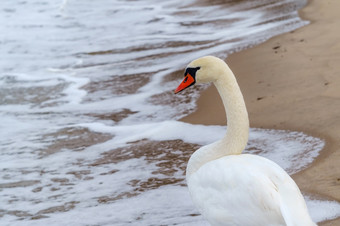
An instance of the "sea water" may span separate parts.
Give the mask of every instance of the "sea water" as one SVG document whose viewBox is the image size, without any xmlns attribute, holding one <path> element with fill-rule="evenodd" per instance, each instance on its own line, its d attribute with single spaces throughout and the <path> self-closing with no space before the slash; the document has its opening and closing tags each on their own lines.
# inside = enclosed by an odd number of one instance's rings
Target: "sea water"
<svg viewBox="0 0 340 226">
<path fill-rule="evenodd" d="M 214 126 L 192 125 L 177 120 L 196 109 L 195 102 L 204 85 L 175 96 L 173 91 L 181 80 L 185 65 L 194 59 L 208 54 L 224 58 L 231 53 L 251 47 L 281 33 L 288 32 L 308 24 L 298 16 L 297 10 L 304 6 L 305 1 L 272 0 L 244 1 L 169 0 L 163 1 L 95 0 L 13 0 L 0 2 L 0 225 L 207 225 L 191 202 L 185 183 L 185 169 L 187 161 L 193 151 L 203 145 L 213 142 L 224 134 L 225 126 Z M 306 168 L 318 155 L 324 145 L 324 141 L 299 132 L 275 130 L 254 129 L 250 130 L 250 139 L 246 152 L 264 156 L 275 161 L 291 174 Z M 339 216 L 340 206 L 336 201 L 316 200 L 306 195 L 307 204 L 314 220 L 321 221 Z"/>
</svg>

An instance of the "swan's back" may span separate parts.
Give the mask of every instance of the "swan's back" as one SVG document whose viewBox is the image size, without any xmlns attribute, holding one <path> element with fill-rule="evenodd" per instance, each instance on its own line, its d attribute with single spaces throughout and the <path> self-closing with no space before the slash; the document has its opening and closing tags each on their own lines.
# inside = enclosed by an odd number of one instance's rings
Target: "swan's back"
<svg viewBox="0 0 340 226">
<path fill-rule="evenodd" d="M 274 225 L 315 225 L 310 218 L 303 197 L 295 183 L 283 169 L 273 162 L 262 157 L 247 154 L 241 155 L 232 155 L 223 157 L 205 164 L 201 167 L 187 179 L 188 185 L 193 201 L 205 218 L 214 226 L 223 225 Z"/>
</svg>

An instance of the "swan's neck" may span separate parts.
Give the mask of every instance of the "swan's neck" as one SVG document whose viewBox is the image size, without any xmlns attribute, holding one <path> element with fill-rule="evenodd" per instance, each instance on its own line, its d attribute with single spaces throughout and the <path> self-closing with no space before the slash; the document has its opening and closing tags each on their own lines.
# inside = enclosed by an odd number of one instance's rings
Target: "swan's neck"
<svg viewBox="0 0 340 226">
<path fill-rule="evenodd" d="M 249 122 L 248 115 L 242 93 L 233 74 L 229 68 L 226 72 L 230 76 L 221 76 L 221 78 L 214 83 L 220 95 L 224 105 L 227 118 L 227 131 L 225 135 L 219 142 L 223 146 L 216 151 L 222 156 L 236 154 L 241 154 L 244 149 L 246 145 L 248 140 L 249 126 Z"/>
<path fill-rule="evenodd" d="M 218 78 L 214 83 L 220 95 L 224 105 L 227 117 L 227 132 L 223 138 L 211 144 L 198 149 L 190 158 L 187 169 L 187 176 L 191 175 L 203 165 L 208 162 L 228 155 L 237 155 L 242 153 L 248 141 L 249 125 L 248 115 L 242 93 L 241 92 L 236 80 L 231 70 L 227 67 L 223 75 Z"/>
</svg>

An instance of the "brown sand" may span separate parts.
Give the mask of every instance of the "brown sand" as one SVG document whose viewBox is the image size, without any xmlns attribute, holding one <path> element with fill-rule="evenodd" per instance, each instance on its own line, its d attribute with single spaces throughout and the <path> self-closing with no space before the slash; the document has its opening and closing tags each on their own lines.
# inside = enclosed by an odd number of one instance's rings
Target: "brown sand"
<svg viewBox="0 0 340 226">
<path fill-rule="evenodd" d="M 237 78 L 245 99 L 249 114 L 251 127 L 282 129 L 297 131 L 302 131 L 310 135 L 324 138 L 327 144 L 320 155 L 309 168 L 292 176 L 302 191 L 335 200 L 340 201 L 340 12 L 340 0 L 329 0 L 319 1 L 311 0 L 305 8 L 300 11 L 300 15 L 311 22 L 311 24 L 292 32 L 275 37 L 256 47 L 232 55 L 226 60 Z M 223 107 L 215 88 L 212 86 L 203 92 L 198 102 L 198 110 L 192 114 L 182 119 L 184 121 L 201 124 L 224 124 L 226 120 Z M 325 222 L 319 225 L 340 225 L 340 218 L 331 221 Z"/>
</svg>

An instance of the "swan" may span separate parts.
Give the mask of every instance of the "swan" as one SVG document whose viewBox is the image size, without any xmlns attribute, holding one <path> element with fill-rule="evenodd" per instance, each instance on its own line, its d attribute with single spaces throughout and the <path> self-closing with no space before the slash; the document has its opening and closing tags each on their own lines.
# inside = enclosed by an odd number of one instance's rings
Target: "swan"
<svg viewBox="0 0 340 226">
<path fill-rule="evenodd" d="M 185 70 L 185 78 L 175 91 L 177 93 L 195 84 L 211 82 L 215 85 L 222 99 L 226 111 L 228 122 L 227 132 L 223 138 L 211 144 L 201 147 L 192 154 L 187 164 L 186 177 L 188 188 L 193 202 L 203 216 L 211 225 L 218 226 L 230 225 L 235 226 L 277 226 L 282 225 L 295 226 L 307 226 L 316 225 L 312 220 L 308 212 L 305 201 L 298 187 L 291 177 L 279 166 L 272 161 L 260 156 L 242 153 L 248 141 L 249 125 L 248 115 L 243 97 L 235 77 L 233 73 L 225 62 L 217 57 L 206 56 L 192 61 Z"/>
</svg>

